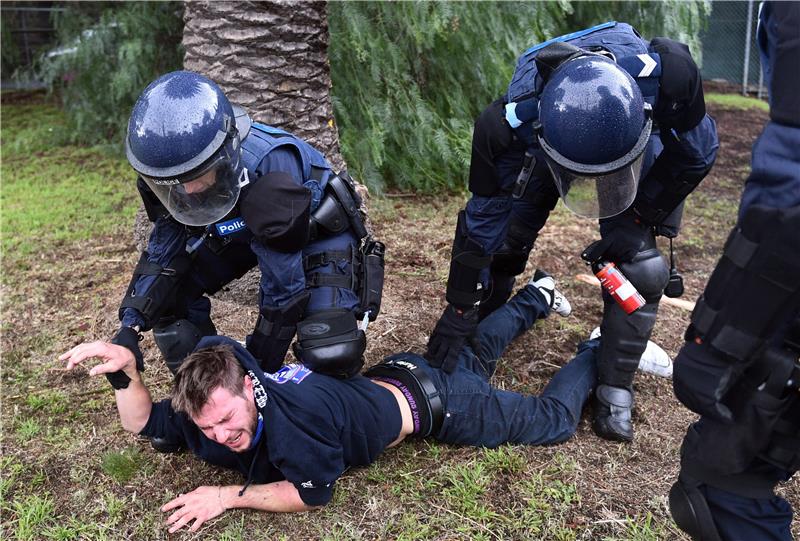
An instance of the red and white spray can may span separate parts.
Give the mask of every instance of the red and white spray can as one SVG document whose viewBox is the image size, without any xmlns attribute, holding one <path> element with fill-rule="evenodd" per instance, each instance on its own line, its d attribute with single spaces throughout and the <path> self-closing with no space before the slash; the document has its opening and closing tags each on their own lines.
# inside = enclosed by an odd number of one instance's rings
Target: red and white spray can
<svg viewBox="0 0 800 541">
<path fill-rule="evenodd" d="M 597 261 L 590 266 L 599 280 L 601 285 L 614 299 L 623 309 L 627 314 L 631 314 L 646 304 L 645 300 L 635 287 L 616 266 L 613 262 L 603 261 Z"/>
</svg>

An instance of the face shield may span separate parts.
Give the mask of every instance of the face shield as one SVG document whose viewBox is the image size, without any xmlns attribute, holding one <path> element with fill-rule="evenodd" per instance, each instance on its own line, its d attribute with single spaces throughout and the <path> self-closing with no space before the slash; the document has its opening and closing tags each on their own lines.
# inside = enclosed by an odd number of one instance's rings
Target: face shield
<svg viewBox="0 0 800 541">
<path fill-rule="evenodd" d="M 537 130 L 538 141 L 546 156 L 547 163 L 562 199 L 567 207 L 575 213 L 586 218 L 599 219 L 611 217 L 623 212 L 632 204 L 636 196 L 641 173 L 643 154 L 649 140 L 652 124 L 649 104 L 645 104 L 646 122 L 634 147 L 622 157 L 609 163 L 599 165 L 578 163 L 565 157 L 548 144 L 541 133 L 541 129 Z"/>
<path fill-rule="evenodd" d="M 156 178 L 142 175 L 143 179 L 174 218 L 185 225 L 194 226 L 204 226 L 217 222 L 228 214 L 237 202 L 242 186 L 241 179 L 244 171 L 240 164 L 241 158 L 238 135 L 233 135 L 214 156 L 199 168 L 178 178 Z"/>
</svg>

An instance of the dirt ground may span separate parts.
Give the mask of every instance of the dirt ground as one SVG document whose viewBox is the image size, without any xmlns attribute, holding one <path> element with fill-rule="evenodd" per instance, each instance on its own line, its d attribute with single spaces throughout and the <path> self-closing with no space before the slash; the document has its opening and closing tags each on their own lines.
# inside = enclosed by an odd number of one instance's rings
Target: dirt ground
<svg viewBox="0 0 800 541">
<path fill-rule="evenodd" d="M 158 506 L 173 492 L 189 490 L 199 482 L 218 483 L 220 478 L 235 482 L 235 477 L 201 465 L 187 456 L 152 455 L 150 472 L 127 484 L 116 484 L 104 478 L 97 465 L 100 451 L 130 445 L 151 456 L 148 444 L 117 429 L 111 395 L 103 382 L 90 382 L 84 371 L 62 372 L 54 356 L 82 340 L 109 337 L 117 326 L 117 306 L 137 258 L 131 238 L 113 237 L 41 253 L 27 265 L 23 279 L 12 280 L 13 287 L 4 286 L 3 361 L 3 456 L 34 467 L 22 473 L 4 497 L 9 502 L 28 483 L 39 482 L 53 497 L 59 512 L 68 517 L 97 504 L 91 493 L 94 484 L 130 503 L 130 509 L 118 525 L 119 538 L 142 538 L 134 510 Z M 568 509 L 566 522 L 579 539 L 621 536 L 626 518 L 652 516 L 664 538 L 682 538 L 667 517 L 666 495 L 678 472 L 678 450 L 687 425 L 696 417 L 674 398 L 669 380 L 639 374 L 636 379 L 635 442 L 627 446 L 598 439 L 591 430 L 587 411 L 575 437 L 559 446 L 521 449 L 528 469 L 544 471 L 568 457 L 578 496 Z M 443 308 L 449 254 L 456 214 L 464 199 L 389 194 L 370 203 L 375 234 L 387 244 L 386 280 L 382 313 L 369 330 L 368 364 L 399 351 L 423 352 L 427 338 Z M 556 370 L 570 358 L 577 344 L 600 322 L 602 305 L 598 288 L 576 280 L 576 274 L 588 272 L 578 255 L 597 235 L 595 223 L 574 217 L 560 204 L 538 239 L 523 280 L 538 266 L 553 274 L 574 308 L 570 318 L 549 318 L 518 339 L 503 356 L 493 384 L 523 392 L 539 392 Z M 697 299 L 734 220 L 739 195 L 748 171 L 751 145 L 768 117 L 762 111 L 711 109 L 718 126 L 722 147 L 715 168 L 687 204 L 683 232 L 674 245 L 678 267 L 684 276 L 687 300 Z M 385 487 L 365 489 L 372 476 L 356 470 L 341 480 L 333 513 L 302 518 L 269 517 L 269 527 L 289 532 L 294 539 L 323 537 L 320 529 L 352 515 L 357 528 L 341 537 L 391 537 L 381 525 L 408 501 Z M 256 316 L 253 288 L 220 294 L 213 302 L 213 315 L 220 332 L 239 338 L 250 332 Z M 26 396 L 49 389 L 59 389 L 68 396 L 65 411 L 53 415 L 51 432 L 26 439 L 8 429 L 31 411 Z M 420 461 L 420 468 L 435 468 L 437 460 L 470 462 L 476 451 L 446 447 L 435 454 L 426 443 L 414 442 L 405 451 L 391 450 L 382 459 L 399 468 L 408 460 Z M 690 313 L 680 308 L 662 306 L 652 338 L 673 356 L 679 351 Z M 149 383 L 157 395 L 164 396 L 170 380 L 149 335 L 143 343 Z M 486 495 L 498 509 L 516 499 L 510 482 L 493 485 Z M 800 487 L 795 480 L 779 489 L 796 507 L 800 501 Z M 65 448 L 48 436 L 68 426 L 73 442 Z M 426 508 L 431 520 L 448 512 L 434 502 Z M 465 538 L 457 533 L 432 530 L 432 538 Z M 4 529 L 11 528 L 15 515 L 5 512 Z M 256 520 L 250 512 L 241 521 Z"/>
</svg>

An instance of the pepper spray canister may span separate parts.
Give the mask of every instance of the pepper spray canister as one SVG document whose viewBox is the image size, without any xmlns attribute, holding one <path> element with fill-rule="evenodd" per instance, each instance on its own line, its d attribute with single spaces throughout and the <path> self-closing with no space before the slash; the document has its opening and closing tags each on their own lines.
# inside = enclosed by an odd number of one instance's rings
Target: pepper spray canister
<svg viewBox="0 0 800 541">
<path fill-rule="evenodd" d="M 645 300 L 635 287 L 616 266 L 613 262 L 603 261 L 597 261 L 592 263 L 591 267 L 596 276 L 599 280 L 601 285 L 623 309 L 628 316 L 646 304 Z"/>
</svg>

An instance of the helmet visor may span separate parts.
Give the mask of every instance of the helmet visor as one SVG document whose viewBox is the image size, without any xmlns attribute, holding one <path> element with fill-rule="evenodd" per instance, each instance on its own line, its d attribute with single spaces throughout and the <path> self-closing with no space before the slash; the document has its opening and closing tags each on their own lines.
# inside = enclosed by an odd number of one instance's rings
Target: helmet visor
<svg viewBox="0 0 800 541">
<path fill-rule="evenodd" d="M 563 167 L 548 157 L 547 162 L 559 192 L 566 206 L 575 213 L 583 217 L 600 219 L 614 216 L 626 210 L 633 202 L 635 198 L 641 170 L 643 156 L 641 153 L 633 162 L 617 170 L 602 174 L 596 174 L 590 175 L 577 173 Z"/>
<path fill-rule="evenodd" d="M 234 207 L 238 199 L 241 188 L 239 178 L 242 172 L 239 166 L 239 154 L 238 149 L 229 154 L 226 150 L 230 150 L 227 144 L 210 166 L 204 167 L 202 172 L 184 179 L 168 179 L 154 178 L 142 175 L 143 179 L 176 220 L 188 226 L 205 226 L 216 222 L 225 217 Z"/>
</svg>

